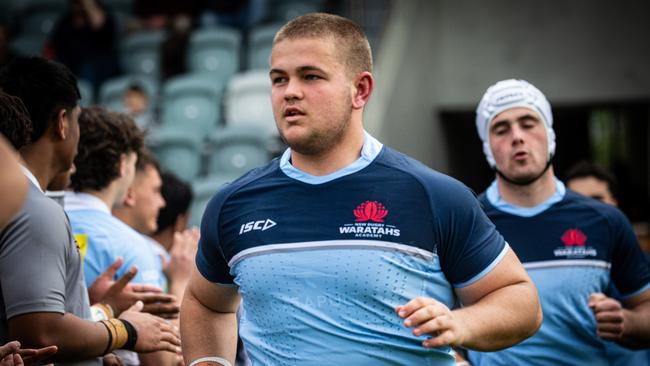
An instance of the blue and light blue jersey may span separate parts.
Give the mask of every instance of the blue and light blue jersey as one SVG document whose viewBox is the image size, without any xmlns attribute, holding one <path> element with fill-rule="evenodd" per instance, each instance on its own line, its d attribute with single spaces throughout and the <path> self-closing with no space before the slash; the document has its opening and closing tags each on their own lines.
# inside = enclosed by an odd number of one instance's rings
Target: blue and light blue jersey
<svg viewBox="0 0 650 366">
<path fill-rule="evenodd" d="M 85 280 L 88 287 L 119 257 L 123 257 L 123 264 L 117 273 L 116 279 L 120 277 L 133 266 L 137 266 L 138 271 L 131 283 L 148 284 L 164 288 L 165 284 L 162 269 L 162 262 L 149 243 L 137 232 L 116 217 L 112 216 L 108 208 L 100 199 L 88 194 L 66 192 L 65 199 L 65 210 L 69 217 L 75 238 L 81 247 Z"/>
<path fill-rule="evenodd" d="M 472 365 L 610 365 L 611 347 L 596 335 L 596 322 L 593 314 L 587 305 L 589 296 L 595 292 L 608 293 L 612 284 L 618 288 L 623 300 L 650 289 L 650 270 L 644 258 L 630 224 L 622 213 L 615 208 L 565 189 L 563 183 L 556 181 L 556 194 L 536 208 L 520 210 L 513 206 L 508 206 L 499 199 L 496 184 L 492 185 L 480 200 L 487 214 L 515 251 L 538 289 L 544 317 L 540 330 L 532 337 L 515 346 L 502 351 L 490 353 L 469 352 Z M 623 352 L 619 352 L 616 357 L 623 357 Z"/>
<path fill-rule="evenodd" d="M 237 286 L 242 299 L 240 333 L 253 364 L 268 365 L 321 365 L 325 364 L 372 365 L 454 365 L 449 347 L 426 349 L 421 344 L 425 337 L 415 337 L 395 313 L 394 308 L 419 296 L 431 297 L 452 308 L 458 306 L 454 288 L 466 286 L 485 276 L 505 256 L 508 246 L 485 215 L 470 190 L 453 179 L 433 171 L 413 159 L 383 146 L 368 134 L 359 160 L 339 171 L 324 177 L 310 176 L 290 164 L 290 150 L 265 167 L 254 170 L 218 192 L 208 205 L 202 221 L 197 266 L 206 279 L 224 286 Z"/>
</svg>

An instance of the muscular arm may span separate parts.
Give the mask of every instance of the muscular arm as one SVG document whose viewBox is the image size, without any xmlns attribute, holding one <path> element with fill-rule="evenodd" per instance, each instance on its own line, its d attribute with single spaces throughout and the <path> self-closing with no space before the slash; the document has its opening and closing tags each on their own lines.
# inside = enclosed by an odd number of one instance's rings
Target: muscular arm
<svg viewBox="0 0 650 366">
<path fill-rule="evenodd" d="M 396 309 L 399 315 L 405 319 L 405 325 L 413 328 L 414 335 L 430 334 L 434 337 L 423 342 L 424 347 L 437 347 L 445 345 L 459 346 L 479 351 L 493 351 L 508 347 L 517 343 L 532 335 L 541 326 L 542 314 L 536 289 L 513 251 L 509 249 L 507 253 L 491 272 L 477 281 L 465 287 L 455 290 L 464 306 L 451 312 L 445 305 L 433 299 L 423 298 L 414 299 L 407 304 Z"/>
<path fill-rule="evenodd" d="M 105 327 L 100 323 L 87 321 L 68 313 L 63 314 L 55 313 L 38 312 L 24 314 L 13 317 L 8 321 L 8 328 L 9 338 L 19 340 L 24 348 L 41 348 L 53 345 L 58 346 L 58 351 L 53 358 L 58 361 L 76 361 L 98 357 L 105 350 L 108 340 L 108 333 Z"/>
<path fill-rule="evenodd" d="M 526 272 L 513 251 L 509 249 L 503 260 L 487 275 L 476 282 L 456 291 L 464 307 L 453 311 L 462 321 L 467 329 L 468 336 L 461 346 L 481 351 L 493 351 L 508 347 L 522 341 L 535 333 L 542 323 L 542 313 L 536 289 Z"/>
<path fill-rule="evenodd" d="M 208 281 L 195 268 L 185 292 L 181 308 L 180 320 L 181 328 L 181 338 L 183 342 L 183 353 L 186 364 L 201 357 L 214 356 L 223 358 L 234 364 L 236 354 L 237 336 L 237 323 L 236 314 L 239 304 L 239 296 L 235 287 L 221 286 Z"/>
</svg>

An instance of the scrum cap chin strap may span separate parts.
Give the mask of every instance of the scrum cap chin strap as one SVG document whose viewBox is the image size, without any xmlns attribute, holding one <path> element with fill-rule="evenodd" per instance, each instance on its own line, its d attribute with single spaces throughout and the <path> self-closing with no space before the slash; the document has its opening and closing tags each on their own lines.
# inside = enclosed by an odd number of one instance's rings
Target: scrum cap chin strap
<svg viewBox="0 0 650 366">
<path fill-rule="evenodd" d="M 547 170 L 548 170 L 551 165 L 551 159 L 550 158 L 547 164 L 543 170 L 537 175 L 527 179 L 515 180 L 508 177 L 496 168 L 494 169 L 497 174 L 503 179 L 507 182 L 515 185 L 524 186 L 528 185 L 534 182 L 543 176 Z"/>
</svg>

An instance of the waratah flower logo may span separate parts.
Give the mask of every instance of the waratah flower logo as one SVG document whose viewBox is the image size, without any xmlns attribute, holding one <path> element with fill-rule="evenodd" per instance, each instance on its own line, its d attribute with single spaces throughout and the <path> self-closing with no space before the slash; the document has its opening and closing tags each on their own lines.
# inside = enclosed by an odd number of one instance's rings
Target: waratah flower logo
<svg viewBox="0 0 650 366">
<path fill-rule="evenodd" d="M 566 246 L 584 246 L 588 237 L 583 232 L 578 229 L 569 229 L 564 232 L 561 239 Z"/>
<path fill-rule="evenodd" d="M 370 220 L 374 222 L 384 222 L 384 218 L 389 214 L 388 210 L 380 203 L 376 201 L 365 201 L 357 206 L 357 208 L 353 210 L 353 214 L 354 214 L 356 218 L 356 222 L 364 222 Z"/>
</svg>

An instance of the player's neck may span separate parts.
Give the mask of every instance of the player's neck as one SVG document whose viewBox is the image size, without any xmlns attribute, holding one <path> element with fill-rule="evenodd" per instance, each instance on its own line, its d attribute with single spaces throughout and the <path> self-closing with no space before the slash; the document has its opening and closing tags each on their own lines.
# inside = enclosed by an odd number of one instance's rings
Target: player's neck
<svg viewBox="0 0 650 366">
<path fill-rule="evenodd" d="M 55 165 L 55 161 L 51 159 L 52 153 L 48 152 L 47 145 L 35 144 L 30 144 L 20 149 L 20 155 L 25 166 L 34 176 L 38 182 L 42 190 L 45 191 L 48 186 L 59 172 Z"/>
<path fill-rule="evenodd" d="M 122 204 L 122 202 L 118 202 L 118 199 L 123 196 L 118 180 L 115 180 L 109 184 L 109 186 L 101 190 L 82 189 L 82 192 L 92 195 L 98 198 L 107 205 L 110 211 L 116 206 Z"/>
<path fill-rule="evenodd" d="M 324 176 L 335 172 L 351 164 L 360 157 L 364 142 L 364 132 L 362 128 L 357 128 L 352 130 L 347 134 L 334 146 L 330 149 L 320 154 L 314 155 L 304 155 L 292 150 L 291 159 L 291 163 L 295 168 L 314 176 Z"/>
<path fill-rule="evenodd" d="M 554 194 L 556 190 L 555 178 L 552 165 L 539 179 L 527 185 L 517 185 L 506 181 L 497 175 L 497 185 L 501 198 L 508 203 L 521 207 L 534 207 L 544 202 Z"/>
</svg>

